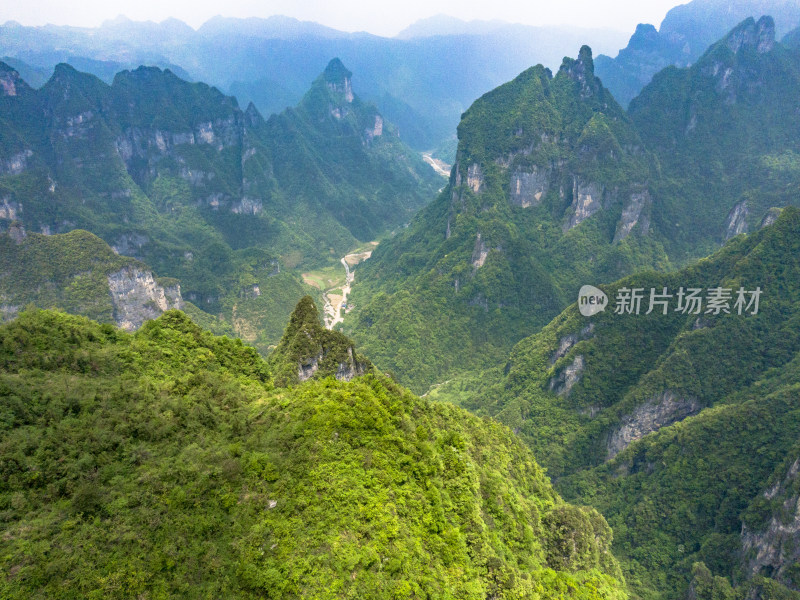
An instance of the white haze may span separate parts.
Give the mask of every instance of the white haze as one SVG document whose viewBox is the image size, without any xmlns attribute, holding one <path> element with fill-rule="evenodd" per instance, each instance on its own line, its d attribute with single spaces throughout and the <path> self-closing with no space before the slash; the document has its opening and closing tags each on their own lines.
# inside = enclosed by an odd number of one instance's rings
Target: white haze
<svg viewBox="0 0 800 600">
<path fill-rule="evenodd" d="M 26 25 L 54 24 L 87 27 L 99 26 L 103 21 L 122 15 L 134 20 L 150 20 L 158 22 L 171 17 L 177 18 L 196 28 L 215 15 L 231 17 L 266 17 L 279 14 L 315 22 L 344 31 L 365 31 L 378 35 L 393 36 L 415 21 L 439 14 L 451 15 L 464 20 L 499 20 L 530 25 L 568 25 L 591 28 L 607 28 L 627 32 L 632 31 L 638 23 L 652 23 L 658 26 L 668 10 L 681 1 L 676 0 L 571 0 L 564 2 L 533 0 L 524 1 L 494 0 L 490 2 L 469 0 L 404 0 L 400 2 L 381 2 L 358 0 L 305 0 L 275 0 L 267 2 L 252 0 L 135 0 L 81 0 L 77 3 L 58 0 L 5 1 L 0 1 L 0 24 L 11 19 Z"/>
</svg>

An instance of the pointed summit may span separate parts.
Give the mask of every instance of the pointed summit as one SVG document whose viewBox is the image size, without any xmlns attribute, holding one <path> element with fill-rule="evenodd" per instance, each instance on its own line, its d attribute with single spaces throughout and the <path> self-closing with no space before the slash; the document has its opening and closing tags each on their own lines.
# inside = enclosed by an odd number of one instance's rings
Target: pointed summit
<svg viewBox="0 0 800 600">
<path fill-rule="evenodd" d="M 559 73 L 567 76 L 577 82 L 581 84 L 581 95 L 585 98 L 592 96 L 600 89 L 600 83 L 594 75 L 594 62 L 591 48 L 587 45 L 583 45 L 580 50 L 577 59 L 573 59 L 565 57 L 560 68 Z"/>
<path fill-rule="evenodd" d="M 338 332 L 325 329 L 320 320 L 318 309 L 310 296 L 305 296 L 298 303 L 292 314 L 283 337 L 268 359 L 273 372 L 276 385 L 285 386 L 296 384 L 312 378 L 334 377 L 339 380 L 348 381 L 371 370 L 372 366 L 369 360 L 356 354 L 354 344 L 348 337 Z"/>
<path fill-rule="evenodd" d="M 745 20 L 730 32 L 724 41 L 725 45 L 734 53 L 738 53 L 742 50 L 754 50 L 759 54 L 764 54 L 772 50 L 775 44 L 775 26 L 774 19 L 770 16 L 762 16 L 757 23 L 752 17 Z"/>
<path fill-rule="evenodd" d="M 0 61 L 0 97 L 11 97 L 21 95 L 27 93 L 32 90 L 20 76 L 18 72 L 10 66 L 4 62 Z"/>
<path fill-rule="evenodd" d="M 331 91 L 343 95 L 346 102 L 351 103 L 354 98 L 351 82 L 352 73 L 345 67 L 339 58 L 334 58 L 328 64 L 322 75 L 322 77 Z"/>
<path fill-rule="evenodd" d="M 250 101 L 246 109 L 245 114 L 246 122 L 250 128 L 263 124 L 263 118 L 262 116 L 252 101 Z"/>
</svg>

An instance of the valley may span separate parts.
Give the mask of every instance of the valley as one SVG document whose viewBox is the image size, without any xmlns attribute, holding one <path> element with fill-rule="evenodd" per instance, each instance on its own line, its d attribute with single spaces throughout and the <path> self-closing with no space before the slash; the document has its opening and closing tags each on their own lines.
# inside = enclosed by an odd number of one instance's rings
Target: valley
<svg viewBox="0 0 800 600">
<path fill-rule="evenodd" d="M 0 599 L 138 598 L 528 600 L 800 600 L 800 0 L 691 0 L 621 35 L 598 16 L 645 17 L 645 8 L 604 0 L 591 22 L 584 7 L 569 7 L 570 26 L 426 17 L 390 37 L 281 16 L 211 17 L 202 24 L 115 19 L 96 26 L 0 24 Z M 348 5 L 336 6 L 341 22 L 350 22 Z"/>
<path fill-rule="evenodd" d="M 344 321 L 344 315 L 353 308 L 346 303 L 356 276 L 350 269 L 370 258 L 374 249 L 380 242 L 374 241 L 357 249 L 341 258 L 340 262 L 344 270 L 344 278 L 336 267 L 329 267 L 320 271 L 303 273 L 302 276 L 305 283 L 321 290 L 324 303 L 322 314 L 326 328 L 334 329 L 336 325 Z"/>
<path fill-rule="evenodd" d="M 423 152 L 422 156 L 426 163 L 427 163 L 440 175 L 445 178 L 449 178 L 450 174 L 451 165 L 446 164 L 445 162 L 432 156 L 432 152 Z"/>
</svg>

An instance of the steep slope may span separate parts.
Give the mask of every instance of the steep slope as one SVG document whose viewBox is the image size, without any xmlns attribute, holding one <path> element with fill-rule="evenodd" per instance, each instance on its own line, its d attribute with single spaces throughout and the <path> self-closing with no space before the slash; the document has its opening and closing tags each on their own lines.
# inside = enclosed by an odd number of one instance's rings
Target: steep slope
<svg viewBox="0 0 800 600">
<path fill-rule="evenodd" d="M 615 58 L 602 55 L 597 57 L 597 73 L 621 105 L 627 106 L 651 80 L 657 73 L 668 66 L 685 67 L 692 65 L 707 49 L 737 24 L 750 17 L 757 18 L 763 15 L 771 15 L 777 23 L 780 36 L 800 25 L 800 6 L 789 0 L 694 0 L 669 10 L 658 30 L 651 24 L 640 24 L 631 38 L 627 47 L 621 50 Z"/>
<path fill-rule="evenodd" d="M 608 551 L 612 532 L 595 510 L 564 504 L 530 454 L 507 429 L 452 407 L 422 401 L 387 380 L 368 375 L 351 382 L 312 381 L 290 389 L 273 389 L 266 365 L 251 347 L 203 332 L 178 311 L 170 311 L 132 335 L 79 318 L 52 312 L 27 312 L 0 328 L 0 504 L 3 508 L 2 596 L 35 598 L 209 596 L 232 598 L 280 597 L 373 598 L 419 597 L 624 599 L 618 564 Z"/>
<path fill-rule="evenodd" d="M 235 100 L 204 84 L 183 81 L 170 72 L 146 67 L 119 73 L 111 86 L 62 64 L 40 90 L 31 90 L 13 69 L 1 63 L 0 204 L 0 224 L 18 221 L 29 231 L 60 233 L 81 227 L 103 238 L 117 252 L 146 262 L 157 274 L 180 279 L 185 298 L 205 310 L 224 317 L 240 335 L 264 348 L 280 339 L 285 321 L 298 299 L 308 292 L 292 269 L 300 265 L 325 265 L 365 240 L 404 222 L 432 193 L 440 182 L 434 172 L 402 144 L 374 108 L 334 87 L 349 86 L 349 75 L 339 61 L 332 61 L 331 71 L 319 79 L 299 109 L 265 121 L 253 106 L 242 112 Z M 333 105 L 350 110 L 339 119 L 331 114 Z M 335 71 L 342 79 L 328 87 L 325 78 Z"/>
<path fill-rule="evenodd" d="M 577 60 L 566 59 L 555 77 L 540 64 L 481 98 L 464 115 L 459 128 L 457 159 L 448 185 L 435 202 L 421 212 L 408 229 L 380 245 L 362 269 L 352 301 L 359 307 L 347 328 L 379 366 L 393 370 L 400 380 L 420 390 L 458 370 L 496 362 L 516 340 L 542 326 L 570 301 L 574 290 L 587 281 L 614 279 L 637 268 L 667 265 L 661 241 L 651 234 L 650 222 L 653 209 L 650 187 L 659 174 L 626 115 L 594 75 L 591 49 L 583 47 Z"/>
<path fill-rule="evenodd" d="M 180 287 L 176 280 L 156 279 L 148 268 L 136 260 L 115 254 L 105 242 L 88 232 L 80 230 L 49 236 L 38 234 L 28 234 L 18 225 L 13 225 L 7 234 L 0 234 L 0 319 L 5 320 L 14 317 L 21 309 L 29 304 L 50 308 L 57 307 L 72 313 L 85 315 L 101 322 L 110 322 L 129 330 L 138 328 L 145 320 L 155 318 L 170 308 L 184 308 Z M 204 314 L 195 307 L 186 306 L 187 310 L 199 316 Z M 213 320 L 210 315 L 203 315 L 207 319 Z"/>
<path fill-rule="evenodd" d="M 362 102 L 352 91 L 352 75 L 338 59 L 333 59 L 322 74 L 318 77 L 297 107 L 272 116 L 267 122 L 265 134 L 271 153 L 271 163 L 275 179 L 293 206 L 306 201 L 309 205 L 309 220 L 317 213 L 329 214 L 346 228 L 356 240 L 370 241 L 388 228 L 407 223 L 416 211 L 427 203 L 441 184 L 441 180 L 423 160 L 400 141 L 394 126 L 384 120 L 375 107 Z"/>
<path fill-rule="evenodd" d="M 684 598 L 695 562 L 704 562 L 714 575 L 728 579 L 724 584 L 698 567 L 695 586 L 709 591 L 691 597 L 711 599 L 711 589 L 739 581 L 743 595 L 748 585 L 797 588 L 794 520 L 796 497 L 793 466 L 799 423 L 800 340 L 797 324 L 800 313 L 800 210 L 786 207 L 773 225 L 748 236 L 739 236 L 707 260 L 672 274 L 638 274 L 601 288 L 610 300 L 605 311 L 586 318 L 574 304 L 540 332 L 516 345 L 505 366 L 436 390 L 440 398 L 462 398 L 462 406 L 495 418 L 513 428 L 534 451 L 569 500 L 593 504 L 607 516 L 616 533 L 615 547 L 634 591 L 642 598 Z M 620 311 L 621 298 L 636 289 L 642 297 L 639 311 Z M 729 291 L 718 312 L 711 300 L 718 288 Z M 700 307 L 688 302 L 690 289 L 699 289 Z M 757 306 L 751 292 L 761 288 Z M 775 576 L 774 585 L 758 578 Z M 760 598 L 780 598 L 765 592 Z"/>
<path fill-rule="evenodd" d="M 381 245 L 363 269 L 367 283 L 356 290 L 353 300 L 360 309 L 346 325 L 378 365 L 390 369 L 419 391 L 468 367 L 496 362 L 510 344 L 543 325 L 587 283 L 611 280 L 647 267 L 662 270 L 710 254 L 728 238 L 775 221 L 776 207 L 797 204 L 798 113 L 795 100 L 800 92 L 800 52 L 776 42 L 772 18 L 742 21 L 689 69 L 665 68 L 624 113 L 593 74 L 591 57 L 587 50 L 576 62 L 568 61 L 551 81 L 542 68 L 533 69 L 477 101 L 461 121 L 456 165 L 448 189 L 403 233 Z"/>
<path fill-rule="evenodd" d="M 351 340 L 338 331 L 330 331 L 324 328 L 320 320 L 319 311 L 310 296 L 305 296 L 300 301 L 291 316 L 284 335 L 274 350 L 270 353 L 268 362 L 277 384 L 283 386 L 295 384 L 314 378 L 333 377 L 338 380 L 349 381 L 355 377 L 372 371 L 373 367 L 368 359 L 357 354 Z"/>
<path fill-rule="evenodd" d="M 800 52 L 788 49 L 775 41 L 775 27 L 771 17 L 763 17 L 757 22 L 748 18 L 710 48 L 690 69 L 664 69 L 631 105 L 629 113 L 647 146 L 655 152 L 669 180 L 664 196 L 672 198 L 665 206 L 663 225 L 671 239 L 694 246 L 704 238 L 720 241 L 739 233 L 757 228 L 771 207 L 796 203 L 800 122 L 794 100 L 800 92 Z"/>
<path fill-rule="evenodd" d="M 385 38 L 358 32 L 352 34 L 282 16 L 275 16 L 265 19 L 212 18 L 195 32 L 173 19 L 159 24 L 115 20 L 93 29 L 55 26 L 27 27 L 11 22 L 0 26 L 0 56 L 10 56 L 49 71 L 58 63 L 63 61 L 106 80 L 112 64 L 120 66 L 112 74 L 131 65 L 145 64 L 165 67 L 184 78 L 207 82 L 235 95 L 243 107 L 252 101 L 265 117 L 296 105 L 331 57 L 338 56 L 356 73 L 355 90 L 362 98 L 377 105 L 383 116 L 397 126 L 404 141 L 419 151 L 430 150 L 452 135 L 462 112 L 481 94 L 509 79 L 531 64 L 541 63 L 555 68 L 567 52 L 585 42 L 607 53 L 623 45 L 626 37 L 618 31 L 569 27 L 533 27 L 506 23 L 495 31 L 455 31 L 450 35 L 409 39 Z M 185 68 L 185 78 L 175 65 Z"/>
</svg>

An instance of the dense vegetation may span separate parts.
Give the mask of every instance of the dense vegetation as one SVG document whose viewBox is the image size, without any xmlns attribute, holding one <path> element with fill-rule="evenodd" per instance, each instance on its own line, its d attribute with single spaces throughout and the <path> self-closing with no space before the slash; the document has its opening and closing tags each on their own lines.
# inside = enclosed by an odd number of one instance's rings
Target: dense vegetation
<svg viewBox="0 0 800 600">
<path fill-rule="evenodd" d="M 649 182 L 654 179 L 656 167 L 623 111 L 593 74 L 591 50 L 584 46 L 577 60 L 567 59 L 555 76 L 542 66 L 533 67 L 475 102 L 460 122 L 457 161 L 449 184 L 434 202 L 420 212 L 408 229 L 381 244 L 360 271 L 352 299 L 358 308 L 346 327 L 377 365 L 395 372 L 400 380 L 419 392 L 457 372 L 496 364 L 518 339 L 539 329 L 573 299 L 573 291 L 588 281 L 611 280 L 646 266 L 668 267 L 662 240 L 649 235 Z M 607 209 L 581 221 L 587 193 Z M 639 214 L 631 222 L 623 211 L 640 198 Z"/>
<path fill-rule="evenodd" d="M 800 129 L 800 117 L 786 105 L 800 90 L 800 52 L 775 41 L 775 24 L 770 16 L 756 21 L 752 18 L 745 20 L 715 44 L 689 69 L 668 68 L 659 73 L 630 105 L 629 113 L 646 145 L 656 153 L 665 176 L 660 193 L 665 202 L 658 226 L 675 242 L 673 255 L 683 251 L 691 254 L 705 240 L 721 241 L 739 232 L 756 230 L 771 207 L 797 203 L 797 177 L 800 172 L 800 143 L 796 134 Z"/>
<path fill-rule="evenodd" d="M 431 398 L 456 400 L 480 415 L 491 416 L 513 428 L 534 451 L 567 499 L 597 506 L 615 530 L 615 547 L 633 591 L 642 598 L 683 598 L 696 563 L 706 563 L 694 570 L 702 589 L 705 569 L 721 580 L 707 589 L 731 587 L 730 581 L 798 589 L 792 548 L 798 536 L 787 535 L 788 548 L 778 560 L 759 563 L 744 550 L 743 524 L 752 531 L 766 530 L 773 515 L 787 523 L 795 518 L 796 491 L 791 484 L 782 497 L 764 500 L 775 478 L 783 479 L 797 455 L 800 341 L 797 324 L 800 313 L 800 210 L 786 207 L 775 224 L 749 236 L 736 237 L 710 259 L 671 274 L 643 273 L 603 287 L 611 302 L 607 311 L 586 319 L 574 304 L 539 333 L 518 343 L 504 368 L 464 377 L 437 388 Z M 706 290 L 721 287 L 733 290 L 727 313 L 709 314 L 705 303 L 699 314 L 676 311 L 680 287 Z M 621 288 L 645 290 L 640 315 L 614 313 L 615 300 Z M 735 305 L 738 288 L 762 289 L 757 315 L 743 307 L 741 316 Z M 666 315 L 659 304 L 647 315 L 651 287 L 661 293 L 664 287 L 674 295 Z M 742 598 L 750 584 L 746 584 L 734 595 L 697 594 L 696 598 Z M 781 566 L 780 581 L 760 583 L 758 577 L 776 574 Z M 780 544 L 773 532 L 764 539 Z M 762 598 L 792 597 L 763 593 Z"/>
<path fill-rule="evenodd" d="M 346 250 L 404 222 L 438 182 L 373 107 L 353 96 L 350 71 L 333 59 L 297 107 L 265 120 L 214 89 L 150 67 L 119 73 L 111 86 L 62 64 L 40 91 L 31 90 L 8 65 L 0 65 L 0 311 L 13 317 L 26 302 L 87 314 L 104 323 L 30 307 L 0 329 L 0 588 L 2 597 L 553 598 L 638 598 L 649 600 L 799 600 L 800 582 L 800 216 L 797 203 L 800 60 L 796 34 L 776 44 L 774 22 L 765 17 L 743 21 L 687 69 L 667 68 L 624 111 L 595 75 L 592 52 L 585 46 L 554 75 L 540 64 L 481 98 L 463 115 L 451 178 L 435 200 L 360 266 L 345 332 L 353 332 L 377 369 L 342 331 L 327 331 L 295 268 L 328 266 Z M 186 312 L 170 311 L 132 335 L 115 330 L 107 276 L 141 259 L 185 283 Z M 597 283 L 611 301 L 606 310 L 586 318 L 572 301 L 586 283 Z M 634 315 L 619 303 L 634 289 L 642 293 Z M 400 387 L 395 379 L 422 391 L 438 381 L 421 400 Z M 701 308 L 686 308 L 688 289 L 700 291 Z M 241 336 L 269 355 L 209 331 Z"/>
<path fill-rule="evenodd" d="M 344 325 L 379 366 L 390 370 L 419 392 L 456 374 L 500 364 L 513 343 L 538 330 L 569 303 L 582 285 L 616 279 L 646 269 L 664 271 L 707 255 L 732 236 L 774 221 L 776 208 L 797 203 L 798 120 L 791 100 L 800 91 L 799 50 L 776 42 L 773 19 L 745 20 L 688 69 L 669 68 L 660 73 L 624 113 L 593 73 L 592 53 L 584 47 L 577 60 L 567 59 L 554 77 L 540 65 L 477 100 L 460 122 L 457 160 L 449 186 L 406 230 L 381 245 L 363 268 L 363 285 L 352 296 L 359 308 Z"/>
<path fill-rule="evenodd" d="M 31 303 L 46 308 L 58 307 L 74 314 L 82 314 L 100 322 L 113 322 L 113 307 L 108 285 L 107 275 L 125 266 L 137 264 L 134 259 L 118 256 L 99 238 L 86 231 L 76 230 L 63 235 L 49 236 L 38 234 L 24 234 L 18 226 L 13 226 L 11 234 L 0 234 L 0 300 L 0 319 L 14 317 L 19 308 Z"/>
<path fill-rule="evenodd" d="M 335 59 L 314 83 L 298 107 L 265 121 L 253 106 L 242 112 L 234 99 L 202 83 L 187 83 L 169 71 L 144 67 L 116 74 L 112 86 L 62 63 L 42 89 L 32 90 L 9 65 L 0 64 L 3 91 L 0 107 L 0 229 L 17 222 L 30 232 L 57 233 L 82 228 L 104 239 L 116 252 L 142 260 L 160 276 L 179 279 L 186 301 L 223 319 L 237 334 L 264 350 L 279 339 L 285 322 L 298 299 L 311 290 L 301 283 L 297 268 L 332 264 L 350 249 L 406 221 L 431 196 L 441 179 L 402 143 L 390 123 L 384 122 L 374 107 L 361 102 L 350 90 L 350 73 Z M 40 301 L 34 292 L 25 301 Z M 73 311 L 74 306 L 68 302 L 59 306 Z M 20 287 L 21 296 L 34 290 Z"/>
<path fill-rule="evenodd" d="M 0 596 L 21 598 L 312 597 L 553 598 L 624 598 L 617 564 L 608 550 L 612 533 L 596 510 L 567 505 L 556 495 L 530 453 L 507 428 L 454 407 L 418 399 L 386 379 L 371 374 L 346 384 L 328 377 L 291 388 L 274 388 L 265 362 L 242 342 L 205 333 L 180 312 L 170 311 L 133 334 L 54 311 L 25 312 L 0 329 L 0 521 L 2 539 Z"/>
</svg>

